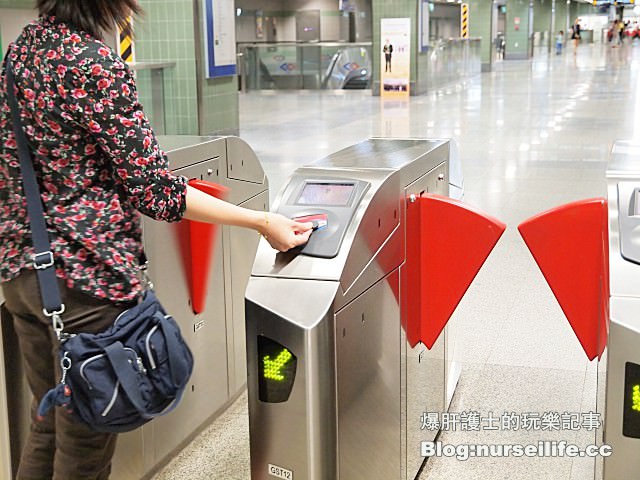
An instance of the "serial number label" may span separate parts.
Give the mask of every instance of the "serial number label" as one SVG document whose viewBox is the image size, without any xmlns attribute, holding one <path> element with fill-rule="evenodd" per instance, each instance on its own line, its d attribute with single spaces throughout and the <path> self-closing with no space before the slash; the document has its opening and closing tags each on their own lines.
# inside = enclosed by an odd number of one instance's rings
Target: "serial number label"
<svg viewBox="0 0 640 480">
<path fill-rule="evenodd" d="M 268 473 L 273 476 L 286 480 L 293 480 L 293 472 L 278 466 L 270 464 L 268 464 Z"/>
</svg>

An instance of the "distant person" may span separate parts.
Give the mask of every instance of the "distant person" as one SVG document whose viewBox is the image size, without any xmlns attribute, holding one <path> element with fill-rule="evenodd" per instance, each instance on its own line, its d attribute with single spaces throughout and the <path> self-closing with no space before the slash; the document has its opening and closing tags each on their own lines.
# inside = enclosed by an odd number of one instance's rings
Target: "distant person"
<svg viewBox="0 0 640 480">
<path fill-rule="evenodd" d="M 504 59 L 505 42 L 504 37 L 503 35 L 499 34 L 498 34 L 495 39 L 495 46 L 497 55 L 497 59 Z"/>
<path fill-rule="evenodd" d="M 561 29 L 556 37 L 556 45 L 555 43 L 556 49 L 556 55 L 560 55 L 562 52 L 562 48 L 564 40 L 564 33 Z"/>
<path fill-rule="evenodd" d="M 611 46 L 615 47 L 617 42 L 617 37 L 615 41 L 615 43 L 614 40 L 614 34 L 617 33 L 617 20 L 613 20 L 607 32 L 607 38 L 610 43 L 612 42 L 615 44 Z"/>
<path fill-rule="evenodd" d="M 573 52 L 575 56 L 577 54 L 577 50 L 580 39 L 581 31 L 580 23 L 578 18 L 577 17 L 572 27 L 572 33 L 571 37 L 573 44 L 574 48 Z"/>
<path fill-rule="evenodd" d="M 383 52 L 385 55 L 385 72 L 391 72 L 391 64 L 393 49 L 393 47 L 390 42 L 388 38 L 383 48 Z"/>
<path fill-rule="evenodd" d="M 618 32 L 619 44 L 621 45 L 623 44 L 624 36 L 625 25 L 622 20 L 619 20 L 618 23 L 617 28 L 618 26 Z"/>
<path fill-rule="evenodd" d="M 612 22 L 611 31 L 611 35 L 613 44 L 612 47 L 615 48 L 623 44 L 623 40 L 622 36 L 624 31 L 624 25 L 621 20 L 615 18 Z M 622 25 L 622 30 L 621 28 Z"/>
</svg>

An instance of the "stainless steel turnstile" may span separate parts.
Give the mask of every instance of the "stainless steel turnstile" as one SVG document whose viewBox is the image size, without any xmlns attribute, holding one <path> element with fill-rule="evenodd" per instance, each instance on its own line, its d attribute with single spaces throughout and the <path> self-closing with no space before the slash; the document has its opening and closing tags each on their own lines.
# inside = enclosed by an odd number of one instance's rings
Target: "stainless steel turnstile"
<svg viewBox="0 0 640 480">
<path fill-rule="evenodd" d="M 617 142 L 612 151 L 607 171 L 609 216 L 609 236 L 610 300 L 610 325 L 608 345 L 605 426 L 605 443 L 612 446 L 613 454 L 604 460 L 604 480 L 636 479 L 640 474 L 640 368 L 640 144 L 629 142 Z"/>
<path fill-rule="evenodd" d="M 272 208 L 287 216 L 326 215 L 327 225 L 316 231 L 302 251 L 280 254 L 261 242 L 246 293 L 248 380 L 252 480 L 264 480 L 277 478 L 303 480 L 414 479 L 421 465 L 420 442 L 433 440 L 438 432 L 421 430 L 421 413 L 446 411 L 457 382 L 449 333 L 446 329 L 430 351 L 420 343 L 411 349 L 402 327 L 400 302 L 406 238 L 406 203 L 411 196 L 427 192 L 448 195 L 450 146 L 447 140 L 412 140 L 372 139 L 343 150 L 295 171 Z"/>
<path fill-rule="evenodd" d="M 190 303 L 189 272 L 184 260 L 190 253 L 177 232 L 177 225 L 158 222 L 145 218 L 143 224 L 145 250 L 150 262 L 149 272 L 159 298 L 176 319 L 195 356 L 194 372 L 180 406 L 168 416 L 159 418 L 137 430 L 120 436 L 113 466 L 112 478 L 120 480 L 137 480 L 148 476 L 197 433 L 244 390 L 246 379 L 246 365 L 244 315 L 244 293 L 258 243 L 258 236 L 255 232 L 234 227 L 224 227 L 219 230 L 209 275 L 205 309 L 200 315 L 195 315 Z M 269 203 L 268 182 L 259 161 L 249 146 L 237 137 L 178 137 L 159 137 L 160 145 L 168 154 L 171 169 L 180 175 L 214 182 L 229 187 L 229 202 L 253 209 L 265 210 Z M 2 351 L 0 357 L 5 363 L 0 375 L 0 446 L 0 479 L 11 479 L 11 473 L 3 459 L 11 457 L 15 467 L 27 420 L 28 395 L 24 387 L 10 322 L 3 322 Z M 7 444 L 5 424 L 10 428 L 12 450 Z"/>
</svg>

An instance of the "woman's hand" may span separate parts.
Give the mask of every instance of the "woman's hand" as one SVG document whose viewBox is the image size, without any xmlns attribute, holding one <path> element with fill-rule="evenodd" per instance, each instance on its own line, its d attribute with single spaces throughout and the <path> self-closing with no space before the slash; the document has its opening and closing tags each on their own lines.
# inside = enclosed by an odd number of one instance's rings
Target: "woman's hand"
<svg viewBox="0 0 640 480">
<path fill-rule="evenodd" d="M 259 230 L 260 232 L 274 249 L 284 252 L 301 245 L 307 243 L 312 232 L 313 223 L 302 223 L 296 222 L 279 214 L 265 212 L 263 225 Z"/>
<path fill-rule="evenodd" d="M 191 186 L 187 186 L 186 201 L 186 208 L 183 218 L 196 221 L 229 225 L 255 229 L 264 236 L 273 248 L 283 252 L 306 243 L 311 235 L 313 224 L 296 222 L 279 214 L 247 209 L 224 201 L 209 195 Z"/>
</svg>

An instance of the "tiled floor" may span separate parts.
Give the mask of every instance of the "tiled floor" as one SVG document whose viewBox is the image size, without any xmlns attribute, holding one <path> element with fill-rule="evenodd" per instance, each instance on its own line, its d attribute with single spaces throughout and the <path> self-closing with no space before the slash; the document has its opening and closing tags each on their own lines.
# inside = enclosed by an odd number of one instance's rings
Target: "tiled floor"
<svg viewBox="0 0 640 480">
<path fill-rule="evenodd" d="M 582 45 L 576 58 L 571 53 L 533 60 L 504 62 L 491 73 L 476 76 L 464 87 L 456 86 L 405 102 L 383 103 L 379 98 L 352 91 L 341 95 L 314 92 L 270 94 L 251 93 L 241 97 L 241 134 L 256 151 L 269 175 L 273 196 L 296 167 L 371 136 L 451 137 L 458 143 L 465 176 L 465 200 L 508 223 L 508 229 L 450 321 L 459 329 L 463 371 L 451 411 L 501 415 L 505 412 L 533 413 L 556 412 L 587 412 L 595 410 L 596 366 L 589 364 L 553 296 L 516 231 L 517 224 L 533 214 L 571 200 L 605 195 L 604 173 L 609 150 L 615 140 L 640 136 L 640 44 L 618 49 Z M 189 479 L 245 480 L 249 478 L 246 396 L 242 396 L 231 409 L 159 474 L 156 480 Z M 551 458 L 468 459 L 438 458 L 429 461 L 419 478 L 423 480 L 473 479 L 592 480 L 594 475 L 594 463 L 585 459 Z M 445 443 L 536 443 L 540 440 L 563 440 L 583 446 L 594 441 L 594 433 L 584 429 L 577 431 L 445 431 L 439 438 Z M 372 473 L 361 478 L 381 480 Z"/>
</svg>

